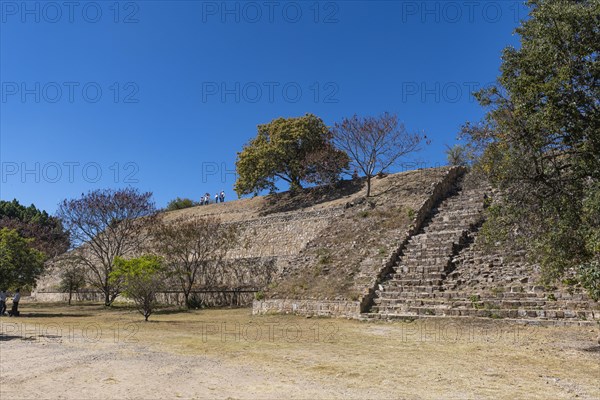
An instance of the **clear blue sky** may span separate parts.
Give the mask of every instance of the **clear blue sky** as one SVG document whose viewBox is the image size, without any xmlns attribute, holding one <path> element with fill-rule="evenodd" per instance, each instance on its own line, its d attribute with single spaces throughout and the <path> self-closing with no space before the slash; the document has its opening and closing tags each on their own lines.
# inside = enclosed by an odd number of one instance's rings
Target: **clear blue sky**
<svg viewBox="0 0 600 400">
<path fill-rule="evenodd" d="M 197 199 L 202 193 L 225 190 L 229 200 L 235 198 L 233 190 L 236 153 L 256 132 L 256 126 L 280 116 L 298 116 L 310 112 L 322 117 L 328 125 L 355 113 L 366 115 L 387 111 L 397 113 L 410 130 L 424 130 L 433 143 L 413 158 L 425 167 L 445 164 L 444 145 L 454 143 L 459 126 L 467 120 L 477 120 L 484 114 L 469 92 L 494 81 L 499 73 L 501 49 L 518 42 L 512 31 L 527 14 L 522 2 L 462 1 L 215 2 L 207 1 L 120 1 L 72 2 L 0 2 L 0 159 L 2 167 L 0 199 L 16 199 L 53 212 L 60 201 L 97 188 L 132 186 L 153 192 L 159 207 L 178 196 Z"/>
</svg>

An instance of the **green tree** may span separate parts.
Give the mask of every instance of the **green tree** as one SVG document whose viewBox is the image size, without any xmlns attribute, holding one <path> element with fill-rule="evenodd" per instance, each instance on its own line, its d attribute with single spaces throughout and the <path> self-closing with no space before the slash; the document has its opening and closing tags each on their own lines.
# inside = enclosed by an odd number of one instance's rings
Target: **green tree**
<svg viewBox="0 0 600 400">
<path fill-rule="evenodd" d="M 278 118 L 267 124 L 259 125 L 257 136 L 248 143 L 238 154 L 236 165 L 238 177 L 234 187 L 238 196 L 250 194 L 257 194 L 265 189 L 273 192 L 277 190 L 276 181 L 282 180 L 288 183 L 292 191 L 302 188 L 302 182 L 320 183 L 331 180 L 332 175 L 337 177 L 348 164 L 347 157 L 332 145 L 332 137 L 330 131 L 321 119 L 311 114 L 307 114 L 303 117 L 289 118 Z M 336 160 L 336 164 L 329 164 L 326 168 L 321 168 L 323 159 Z"/>
<path fill-rule="evenodd" d="M 0 288 L 13 288 L 27 286 L 35 286 L 36 280 L 44 270 L 44 254 L 30 246 L 33 239 L 23 238 L 17 231 L 6 228 L 0 229 Z"/>
<path fill-rule="evenodd" d="M 520 48 L 508 47 L 503 51 L 501 73 L 497 85 L 478 92 L 476 96 L 481 104 L 489 109 L 482 124 L 466 124 L 462 132 L 469 135 L 473 142 L 487 145 L 480 164 L 494 186 L 500 189 L 503 194 L 489 210 L 489 218 L 483 229 L 491 240 L 503 239 L 507 243 L 517 240 L 527 247 L 534 260 L 540 263 L 546 280 L 558 279 L 567 269 L 585 265 L 583 272 L 597 276 L 600 254 L 597 239 L 600 234 L 600 184 L 600 2 L 596 0 L 532 0 L 528 2 L 531 16 L 516 30 L 522 39 Z"/>
<path fill-rule="evenodd" d="M 175 199 L 170 201 L 166 207 L 166 211 L 173 211 L 188 208 L 193 207 L 198 205 L 198 203 L 191 199 L 187 198 L 182 198 L 178 197 Z"/>
<path fill-rule="evenodd" d="M 30 245 L 47 255 L 50 258 L 61 254 L 68 250 L 70 243 L 69 234 L 64 229 L 60 219 L 51 216 L 45 211 L 37 209 L 33 204 L 28 207 L 23 206 L 15 199 L 9 202 L 0 200 L 0 228 L 16 229 L 22 237 L 32 238 Z"/>
<path fill-rule="evenodd" d="M 138 310 L 144 317 L 146 322 L 157 305 L 156 294 L 164 289 L 164 269 L 161 257 L 150 255 L 144 255 L 140 257 L 127 260 L 117 256 L 114 261 L 115 268 L 110 274 L 110 279 L 113 284 L 118 284 L 122 287 L 124 296 L 134 301 Z"/>
</svg>

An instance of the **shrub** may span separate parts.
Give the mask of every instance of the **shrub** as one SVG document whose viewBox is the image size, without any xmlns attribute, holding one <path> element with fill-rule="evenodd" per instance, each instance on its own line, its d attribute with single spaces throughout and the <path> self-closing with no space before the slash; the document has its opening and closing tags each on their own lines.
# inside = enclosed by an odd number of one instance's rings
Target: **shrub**
<svg viewBox="0 0 600 400">
<path fill-rule="evenodd" d="M 134 301 L 138 310 L 144 317 L 146 322 L 156 306 L 156 294 L 164 288 L 163 263 L 161 258 L 153 255 L 147 255 L 127 260 L 117 256 L 114 261 L 115 268 L 110 274 L 110 279 L 112 284 L 123 286 L 123 294 L 128 298 Z"/>
<path fill-rule="evenodd" d="M 578 277 L 580 281 L 582 286 L 586 289 L 591 298 L 596 301 L 600 300 L 600 262 L 594 261 L 587 264 L 584 264 L 579 267 L 579 272 Z"/>
<path fill-rule="evenodd" d="M 176 199 L 170 201 L 166 207 L 166 211 L 172 211 L 193 207 L 198 205 L 200 204 L 188 198 L 181 198 L 177 197 Z"/>
</svg>

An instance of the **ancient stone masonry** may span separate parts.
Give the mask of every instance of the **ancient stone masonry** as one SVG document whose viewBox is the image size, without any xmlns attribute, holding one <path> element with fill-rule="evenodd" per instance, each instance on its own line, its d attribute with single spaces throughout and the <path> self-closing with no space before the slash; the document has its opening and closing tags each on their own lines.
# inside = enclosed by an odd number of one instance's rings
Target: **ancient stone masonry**
<svg viewBox="0 0 600 400">
<path fill-rule="evenodd" d="M 446 167 L 411 171 L 379 177 L 373 180 L 373 196 L 365 198 L 364 181 L 346 181 L 334 189 L 306 190 L 299 194 L 280 194 L 192 208 L 165 213 L 166 219 L 215 217 L 238 228 L 239 240 L 208 280 L 199 283 L 195 295 L 208 305 L 249 305 L 253 300 L 253 314 L 288 313 L 370 319 L 388 319 L 444 316 L 501 318 L 569 323 L 589 323 L 600 320 L 600 303 L 592 301 L 571 279 L 550 288 L 540 284 L 538 267 L 527 263 L 524 252 L 484 246 L 479 232 L 484 218 L 484 198 L 490 191 L 465 175 L 467 169 Z M 39 301 L 64 301 L 68 295 L 59 291 L 59 271 L 51 268 L 32 294 Z M 161 301 L 180 304 L 182 296 L 175 287 L 161 295 Z M 100 299 L 91 287 L 81 294 L 82 299 Z"/>
<path fill-rule="evenodd" d="M 466 315 L 489 316 L 500 318 L 532 318 L 544 320 L 583 321 L 600 320 L 600 304 L 591 300 L 580 286 L 568 284 L 570 280 L 549 286 L 540 284 L 539 267 L 527 263 L 524 251 L 514 251 L 510 253 L 497 249 L 486 248 L 477 232 L 472 232 L 468 238 L 469 245 L 452 260 L 451 271 L 444 283 L 445 303 L 451 308 L 446 315 Z"/>
<path fill-rule="evenodd" d="M 384 316 L 390 316 L 410 314 L 418 315 L 422 304 L 421 296 L 425 294 L 429 295 L 442 291 L 442 285 L 449 271 L 451 258 L 456 252 L 458 246 L 466 240 L 466 234 L 480 222 L 482 216 L 484 191 L 480 190 L 459 190 L 455 187 L 453 193 L 439 204 L 432 208 L 430 217 L 423 228 L 409 239 L 396 263 L 386 277 L 387 279 L 379 285 L 371 312 Z"/>
<path fill-rule="evenodd" d="M 315 316 L 341 317 L 356 318 L 360 313 L 360 303 L 357 301 L 339 301 L 317 300 L 296 300 L 291 299 L 287 300 L 262 300 L 264 301 L 255 300 L 253 304 L 253 315 L 266 314 L 297 314 Z"/>
<path fill-rule="evenodd" d="M 254 293 L 267 286 L 280 271 L 281 263 L 298 254 L 308 242 L 318 235 L 333 219 L 343 213 L 343 204 L 305 209 L 292 212 L 284 212 L 261 216 L 248 204 L 256 203 L 256 198 L 237 202 L 192 208 L 171 213 L 166 218 L 185 217 L 194 218 L 206 216 L 216 217 L 237 228 L 240 236 L 238 244 L 228 252 L 220 267 L 214 269 L 219 273 L 211 274 L 209 282 L 198 282 L 199 287 L 197 295 L 206 305 L 250 304 L 254 297 Z M 38 301 L 64 301 L 69 295 L 59 291 L 59 270 L 52 267 L 39 283 L 32 296 Z M 175 288 L 159 298 L 168 303 L 181 303 L 183 294 Z M 76 297 L 83 300 L 101 300 L 101 296 L 90 287 Z"/>
<path fill-rule="evenodd" d="M 389 256 L 385 261 L 361 247 L 363 256 L 358 267 L 359 273 L 352 274 L 352 284 L 363 291 L 363 295 L 356 299 L 347 298 L 338 280 L 332 279 L 327 275 L 318 277 L 339 290 L 339 297 L 320 298 L 308 289 L 304 298 L 279 289 L 275 297 L 253 302 L 253 314 L 286 313 L 332 316 L 372 320 L 406 319 L 440 317 L 476 317 L 499 318 L 543 324 L 594 324 L 600 320 L 600 304 L 591 300 L 580 287 L 573 285 L 571 279 L 551 287 L 540 284 L 538 267 L 527 263 L 524 251 L 485 247 L 479 231 L 484 221 L 486 196 L 493 197 L 489 188 L 463 185 L 466 180 L 461 169 L 451 169 L 444 172 L 441 176 L 423 175 L 431 183 L 424 198 L 414 197 L 409 202 L 417 210 L 411 227 L 402 227 L 404 233 L 391 229 L 378 231 L 389 239 L 396 238 L 396 246 L 386 246 Z M 297 282 L 298 278 L 311 273 L 310 265 L 318 264 L 318 260 L 310 256 L 311 243 L 328 243 L 320 237 L 340 232 L 339 223 L 334 222 L 325 229 L 295 258 L 291 259 L 298 272 L 278 278 Z M 353 253 L 354 247 L 340 244 L 346 254 Z M 406 184 L 411 181 L 398 178 L 395 184 Z M 410 204 L 406 198 L 395 204 Z M 394 199 L 384 196 L 385 203 Z M 355 237 L 360 237 L 356 228 Z M 351 216 L 347 210 L 345 217 Z"/>
<path fill-rule="evenodd" d="M 369 313 L 363 314 L 364 318 L 383 319 L 406 318 L 422 316 L 464 316 L 520 319 L 585 321 L 600 320 L 600 305 L 587 297 L 579 287 L 545 287 L 536 282 L 539 277 L 535 267 L 526 263 L 523 251 L 510 254 L 497 248 L 495 252 L 484 248 L 478 234 L 481 224 L 485 190 L 478 189 L 462 190 L 458 186 L 458 191 L 446 199 L 434 210 L 431 218 L 422 231 L 411 238 L 389 278 L 379 286 L 374 304 Z"/>
<path fill-rule="evenodd" d="M 445 194 L 464 170 L 459 168 L 440 168 L 406 172 L 375 180 L 373 187 L 373 196 L 368 198 L 360 196 L 347 202 L 343 213 L 337 216 L 294 257 L 289 258 L 276 278 L 273 287 L 265 294 L 268 299 L 296 299 L 322 301 L 353 301 L 366 302 L 365 298 L 372 296 L 380 275 L 393 262 L 400 243 L 408 239 L 412 230 L 411 225 L 420 225 L 432 207 L 432 200 Z"/>
<path fill-rule="evenodd" d="M 271 256 L 284 257 L 298 254 L 306 244 L 330 223 L 332 219 L 343 213 L 343 208 L 338 207 L 331 209 L 290 213 L 286 213 L 282 215 L 268 216 L 245 221 L 232 222 L 239 230 L 241 234 L 239 245 L 228 252 L 227 258 L 233 259 Z"/>
<path fill-rule="evenodd" d="M 361 297 L 361 312 L 367 312 L 373 304 L 375 298 L 380 290 L 382 282 L 390 279 L 400 258 L 414 236 L 420 232 L 433 213 L 437 211 L 434 207 L 444 199 L 450 193 L 456 190 L 457 181 L 463 177 L 466 171 L 464 168 L 452 168 L 448 170 L 443 178 L 437 182 L 433 183 L 427 198 L 420 205 L 415 217 L 412 225 L 397 249 L 392 254 L 387 262 L 372 279 L 368 287 L 368 291 Z"/>
</svg>

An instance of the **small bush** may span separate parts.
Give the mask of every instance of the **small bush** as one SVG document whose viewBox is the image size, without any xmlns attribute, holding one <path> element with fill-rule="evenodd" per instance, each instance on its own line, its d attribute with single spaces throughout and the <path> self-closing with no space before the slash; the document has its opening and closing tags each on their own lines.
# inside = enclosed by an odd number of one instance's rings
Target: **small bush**
<svg viewBox="0 0 600 400">
<path fill-rule="evenodd" d="M 332 262 L 332 257 L 329 249 L 324 248 L 320 248 L 317 252 L 318 258 L 318 263 L 321 264 L 328 264 Z"/>
<path fill-rule="evenodd" d="M 204 307 L 204 303 L 202 299 L 195 293 L 193 293 L 189 298 L 186 305 L 188 309 L 199 309 Z"/>
<path fill-rule="evenodd" d="M 166 211 L 171 211 L 183 209 L 193 207 L 198 205 L 200 204 L 188 198 L 181 198 L 177 197 L 177 198 L 169 202 L 166 208 Z"/>
</svg>

